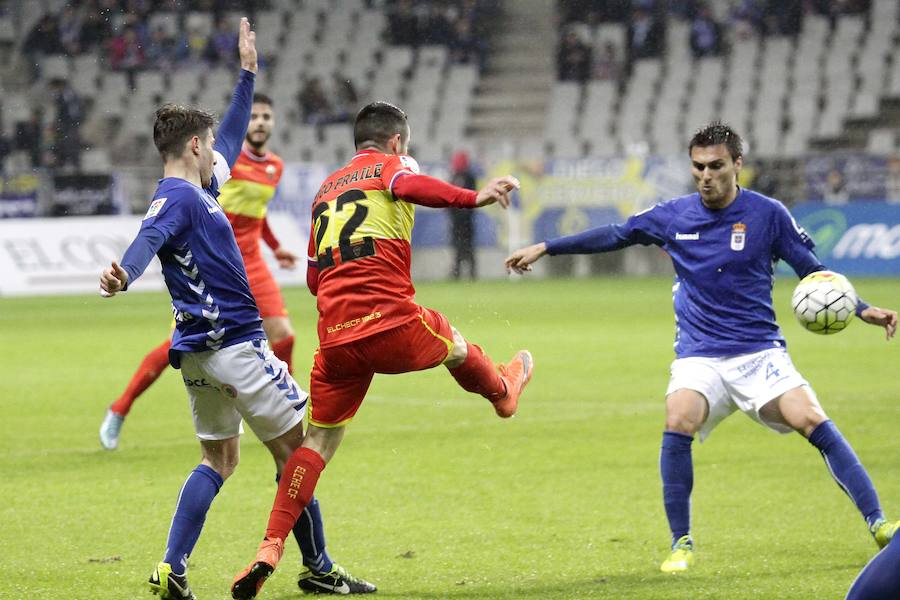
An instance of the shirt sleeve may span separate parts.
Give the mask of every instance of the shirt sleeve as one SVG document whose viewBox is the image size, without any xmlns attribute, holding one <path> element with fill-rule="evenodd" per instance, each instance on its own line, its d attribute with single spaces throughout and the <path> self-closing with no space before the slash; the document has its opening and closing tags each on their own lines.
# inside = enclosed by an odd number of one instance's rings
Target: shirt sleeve
<svg viewBox="0 0 900 600">
<path fill-rule="evenodd" d="M 665 233 L 669 218 L 668 204 L 662 203 L 632 216 L 623 224 L 604 225 L 576 234 L 544 241 L 546 242 L 548 255 L 564 254 L 585 254 L 615 251 L 635 244 L 664 246 L 665 242 Z"/>
<path fill-rule="evenodd" d="M 394 185 L 398 178 L 404 175 L 411 174 L 417 175 L 421 173 L 418 163 L 413 157 L 406 155 L 397 155 L 388 157 L 383 166 L 381 173 L 382 182 L 387 190 L 393 193 Z"/>
<path fill-rule="evenodd" d="M 230 106 L 223 117 L 216 134 L 214 149 L 224 160 L 224 166 L 230 170 L 238 158 L 243 141 L 246 134 L 251 115 L 252 103 L 255 81 L 255 74 L 246 70 L 241 70 L 239 79 L 234 90 Z M 223 184 L 225 180 L 218 180 L 219 187 Z M 215 173 L 218 179 L 219 173 Z M 218 160 L 216 167 L 219 167 Z"/>
<path fill-rule="evenodd" d="M 783 260 L 790 265 L 797 275 L 802 278 L 812 272 L 825 270 L 825 267 L 814 253 L 815 243 L 809 235 L 796 221 L 784 205 L 780 203 L 775 203 L 773 257 L 778 260 Z"/>
<path fill-rule="evenodd" d="M 456 186 L 436 178 L 424 175 L 399 172 L 391 191 L 397 197 L 415 204 L 436 208 L 452 207 L 463 208 L 476 208 L 477 192 Z"/>
<path fill-rule="evenodd" d="M 128 273 L 128 280 L 129 284 L 142 275 L 152 259 L 167 241 L 187 230 L 190 222 L 190 198 L 180 198 L 159 198 L 153 201 L 142 223 L 141 228 L 136 238 L 125 252 L 121 264 L 122 268 Z"/>
</svg>

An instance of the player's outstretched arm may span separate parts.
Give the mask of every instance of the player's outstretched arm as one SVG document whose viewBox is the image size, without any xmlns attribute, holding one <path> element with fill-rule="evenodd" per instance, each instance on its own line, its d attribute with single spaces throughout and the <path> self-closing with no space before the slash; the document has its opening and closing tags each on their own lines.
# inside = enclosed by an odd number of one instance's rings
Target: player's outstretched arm
<svg viewBox="0 0 900 600">
<path fill-rule="evenodd" d="M 513 272 L 520 274 L 532 270 L 531 265 L 547 254 L 547 247 L 545 242 L 542 242 L 517 250 L 504 260 L 507 272 Z"/>
<path fill-rule="evenodd" d="M 100 276 L 100 284 L 101 296 L 106 297 L 113 297 L 117 292 L 122 291 L 126 288 L 128 280 L 128 274 L 116 261 L 112 261 L 111 266 L 103 271 Z"/>
<path fill-rule="evenodd" d="M 240 57 L 241 73 L 233 94 L 231 104 L 223 117 L 217 132 L 214 149 L 222 155 L 230 168 L 237 161 L 250 119 L 255 81 L 255 75 L 258 69 L 255 42 L 255 32 L 251 31 L 248 18 L 242 18 L 240 24 L 239 39 L 238 44 Z M 220 186 L 225 181 L 218 181 Z"/>
<path fill-rule="evenodd" d="M 894 337 L 897 327 L 898 315 L 896 311 L 883 309 L 873 306 L 869 306 L 861 311 L 859 315 L 862 320 L 869 324 L 884 327 L 886 334 L 886 339 L 889 340 Z"/>
</svg>

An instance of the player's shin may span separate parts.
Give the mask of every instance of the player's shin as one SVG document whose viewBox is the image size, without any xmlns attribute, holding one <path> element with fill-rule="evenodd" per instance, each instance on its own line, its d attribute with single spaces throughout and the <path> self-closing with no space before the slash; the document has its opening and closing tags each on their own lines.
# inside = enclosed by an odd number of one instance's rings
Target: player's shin
<svg viewBox="0 0 900 600">
<path fill-rule="evenodd" d="M 313 571 L 319 573 L 326 573 L 332 570 L 333 562 L 327 552 L 323 521 L 318 501 L 314 496 L 302 512 L 292 529 L 294 537 L 299 547 L 304 565 Z M 281 474 L 276 474 L 276 482 L 280 482 Z"/>
<path fill-rule="evenodd" d="M 124 417 L 128 414 L 135 400 L 156 381 L 162 372 L 169 364 L 168 354 L 172 341 L 168 339 L 146 355 L 121 396 L 110 406 L 110 410 Z"/>
<path fill-rule="evenodd" d="M 191 553 L 200 535 L 209 507 L 223 484 L 223 479 L 217 472 L 208 466 L 202 464 L 197 466 L 187 478 L 181 490 L 169 532 L 164 562 L 170 565 L 174 573 L 185 574 L 187 558 Z"/>
<path fill-rule="evenodd" d="M 690 533 L 690 499 L 693 483 L 693 473 L 691 449 L 693 437 L 682 433 L 666 430 L 663 434 L 660 456 L 660 471 L 663 484 L 663 495 L 666 514 L 671 530 L 673 543 Z"/>
<path fill-rule="evenodd" d="M 870 478 L 851 446 L 831 420 L 826 420 L 820 424 L 811 432 L 808 441 L 820 451 L 831 474 L 840 487 L 849 495 L 870 527 L 877 521 L 884 518 L 876 491 Z"/>
<path fill-rule="evenodd" d="M 276 357 L 283 361 L 287 364 L 289 373 L 293 374 L 292 363 L 292 354 L 295 340 L 295 336 L 292 335 L 272 343 L 272 350 Z"/>
<path fill-rule="evenodd" d="M 292 530 L 301 514 L 311 501 L 318 478 L 325 467 L 325 461 L 317 452 L 309 448 L 301 447 L 294 451 L 288 460 L 282 473 L 266 532 L 266 538 L 270 540 L 279 539 L 284 540 Z"/>
<path fill-rule="evenodd" d="M 463 363 L 456 367 L 448 368 L 449 372 L 461 387 L 467 391 L 479 394 L 493 402 L 504 397 L 506 393 L 506 387 L 497 369 L 491 360 L 484 353 L 479 346 L 467 342 L 467 355 Z"/>
</svg>

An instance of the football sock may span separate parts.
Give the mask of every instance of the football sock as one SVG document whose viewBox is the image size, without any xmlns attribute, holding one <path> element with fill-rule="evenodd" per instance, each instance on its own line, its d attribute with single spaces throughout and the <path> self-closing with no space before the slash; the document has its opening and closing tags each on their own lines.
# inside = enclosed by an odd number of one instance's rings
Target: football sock
<svg viewBox="0 0 900 600">
<path fill-rule="evenodd" d="M 287 363 L 289 373 L 293 374 L 292 365 L 292 354 L 295 338 L 293 335 L 272 343 L 272 349 L 275 356 L 286 363 Z"/>
<path fill-rule="evenodd" d="M 122 395 L 110 406 L 110 410 L 122 416 L 126 416 L 135 400 L 151 385 L 155 382 L 165 368 L 169 365 L 168 352 L 172 341 L 168 339 L 145 356 Z"/>
<path fill-rule="evenodd" d="M 479 394 L 491 401 L 502 399 L 506 394 L 506 387 L 498 371 L 492 361 L 483 352 L 479 346 L 467 342 L 467 356 L 463 363 L 457 367 L 447 369 L 461 387 L 467 391 Z"/>
<path fill-rule="evenodd" d="M 333 563 L 326 550 L 323 520 L 317 500 L 314 496 L 301 514 L 293 528 L 293 534 L 300 547 L 303 558 L 303 563 L 312 570 L 318 573 L 329 573 L 333 567 Z"/>
<path fill-rule="evenodd" d="M 690 533 L 690 499 L 693 483 L 693 473 L 691 449 L 693 437 L 682 433 L 671 431 L 664 431 L 662 441 L 660 456 L 660 470 L 663 483 L 663 496 L 665 509 L 672 536 L 673 542 Z"/>
<path fill-rule="evenodd" d="M 196 467 L 188 477 L 180 492 L 174 516 L 170 527 L 164 561 L 170 564 L 174 573 L 183 575 L 187 565 L 187 561 L 198 539 L 204 523 L 205 517 L 214 498 L 223 484 L 223 478 L 211 467 L 201 464 Z"/>
<path fill-rule="evenodd" d="M 324 530 L 324 525 L 318 501 L 314 496 L 300 515 L 292 530 L 301 552 L 304 565 L 318 573 L 326 573 L 331 571 L 333 567 L 333 562 L 327 552 Z M 280 482 L 281 475 L 277 473 L 275 482 Z"/>
<path fill-rule="evenodd" d="M 294 451 L 282 472 L 266 531 L 266 539 L 286 539 L 287 535 L 294 527 L 300 515 L 312 499 L 316 483 L 322 471 L 325 467 L 325 460 L 316 452 L 308 448 L 302 447 Z"/>
<path fill-rule="evenodd" d="M 817 426 L 809 436 L 808 441 L 820 451 L 831 474 L 840 487 L 849 495 L 869 525 L 883 516 L 876 491 L 870 478 L 850 445 L 831 420 L 826 420 Z"/>
</svg>

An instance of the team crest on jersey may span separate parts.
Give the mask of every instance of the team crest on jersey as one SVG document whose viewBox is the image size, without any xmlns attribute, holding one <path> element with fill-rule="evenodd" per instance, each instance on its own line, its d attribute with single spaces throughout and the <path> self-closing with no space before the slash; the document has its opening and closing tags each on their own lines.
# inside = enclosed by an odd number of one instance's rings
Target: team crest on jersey
<svg viewBox="0 0 900 600">
<path fill-rule="evenodd" d="M 167 196 L 162 198 L 159 198 L 153 201 L 149 207 L 148 211 L 145 216 L 143 220 L 145 220 L 157 216 L 160 211 L 167 200 Z"/>
<path fill-rule="evenodd" d="M 731 249 L 735 251 L 741 251 L 745 248 L 746 232 L 746 225 L 742 223 L 735 223 L 732 228 L 731 241 Z"/>
<path fill-rule="evenodd" d="M 265 171 L 270 181 L 274 179 L 276 172 L 276 168 L 274 165 L 270 164 L 266 166 Z"/>
<path fill-rule="evenodd" d="M 404 155 L 400 155 L 399 159 L 402 165 L 413 173 L 418 175 L 420 171 L 419 166 L 416 160 L 410 156 Z"/>
</svg>

